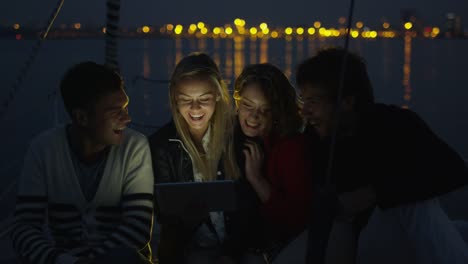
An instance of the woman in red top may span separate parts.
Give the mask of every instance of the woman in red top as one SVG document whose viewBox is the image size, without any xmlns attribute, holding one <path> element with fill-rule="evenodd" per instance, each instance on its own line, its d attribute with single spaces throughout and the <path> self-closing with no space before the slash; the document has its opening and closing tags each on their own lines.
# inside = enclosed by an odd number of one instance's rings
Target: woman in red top
<svg viewBox="0 0 468 264">
<path fill-rule="evenodd" d="M 267 227 L 267 234 L 269 238 L 278 241 L 289 241 L 304 230 L 308 221 L 308 207 L 310 199 L 310 182 L 306 167 L 304 153 L 304 137 L 299 132 L 302 122 L 296 102 L 296 92 L 285 75 L 276 67 L 271 64 L 255 64 L 245 68 L 235 82 L 234 98 L 237 106 L 239 126 L 244 140 L 237 145 L 242 144 L 245 164 L 240 164 L 241 169 L 260 200 L 260 209 Z"/>
</svg>

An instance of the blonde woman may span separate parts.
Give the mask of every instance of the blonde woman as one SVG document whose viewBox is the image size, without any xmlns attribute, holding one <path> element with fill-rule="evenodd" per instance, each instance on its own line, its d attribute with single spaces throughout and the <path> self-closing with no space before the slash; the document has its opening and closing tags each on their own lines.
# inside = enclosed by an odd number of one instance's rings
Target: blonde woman
<svg viewBox="0 0 468 264">
<path fill-rule="evenodd" d="M 195 53 L 182 59 L 177 65 L 171 78 L 169 89 L 169 98 L 172 115 L 172 121 L 151 136 L 149 140 L 154 168 L 155 183 L 180 182 L 194 181 L 198 182 L 230 179 L 235 180 L 239 178 L 239 170 L 234 156 L 233 143 L 233 107 L 228 90 L 220 75 L 218 68 L 211 58 L 205 54 Z M 193 263 L 195 259 L 200 259 L 203 263 L 218 262 L 228 254 L 224 249 L 229 240 L 229 224 L 228 217 L 222 212 L 212 212 L 203 214 L 192 208 L 189 212 L 182 216 L 172 217 L 158 214 L 157 219 L 161 226 L 161 231 L 159 245 L 157 250 L 160 263 Z"/>
</svg>

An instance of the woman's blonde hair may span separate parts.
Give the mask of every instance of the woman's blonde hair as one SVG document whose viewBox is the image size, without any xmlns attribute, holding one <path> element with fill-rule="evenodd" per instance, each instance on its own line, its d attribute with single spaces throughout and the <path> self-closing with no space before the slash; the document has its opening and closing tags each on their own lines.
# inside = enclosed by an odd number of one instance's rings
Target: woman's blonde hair
<svg viewBox="0 0 468 264">
<path fill-rule="evenodd" d="M 192 53 L 181 60 L 177 65 L 171 77 L 169 88 L 169 100 L 174 123 L 181 139 L 192 159 L 193 165 L 200 171 L 204 181 L 216 180 L 218 164 L 222 158 L 226 179 L 237 179 L 239 176 L 239 171 L 236 162 L 233 145 L 233 125 L 234 111 L 230 96 L 226 85 L 222 78 L 218 68 L 214 62 L 208 55 L 201 53 Z M 209 122 L 211 129 L 207 154 L 205 160 L 201 155 L 191 137 L 188 124 L 179 112 L 177 105 L 177 97 L 178 85 L 182 82 L 187 80 L 199 80 L 209 82 L 216 91 L 217 98 L 214 112 Z"/>
</svg>

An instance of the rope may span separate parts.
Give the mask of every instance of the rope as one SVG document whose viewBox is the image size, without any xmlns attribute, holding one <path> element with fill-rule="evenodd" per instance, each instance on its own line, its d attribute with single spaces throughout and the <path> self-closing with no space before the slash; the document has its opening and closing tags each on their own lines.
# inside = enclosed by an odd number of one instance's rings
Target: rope
<svg viewBox="0 0 468 264">
<path fill-rule="evenodd" d="M 348 57 L 349 43 L 350 39 L 352 22 L 354 9 L 354 4 L 355 0 L 351 0 L 349 9 L 347 29 L 347 34 L 345 38 L 345 48 L 344 46 L 345 53 L 342 60 L 339 83 L 339 90 L 338 88 L 336 111 L 337 115 L 336 117 L 339 123 L 340 118 L 341 106 L 341 102 L 343 95 L 344 83 L 344 79 L 346 71 L 346 65 Z M 337 137 L 337 132 L 338 128 L 336 125 L 332 130 L 331 140 L 327 171 L 326 178 L 326 185 L 331 185 L 331 177 L 335 148 Z"/>
<path fill-rule="evenodd" d="M 119 27 L 120 11 L 120 0 L 107 0 L 107 20 L 106 27 L 105 50 L 105 64 L 109 67 L 118 72 L 120 71 L 118 61 L 118 37 L 119 33 L 118 31 Z"/>
<path fill-rule="evenodd" d="M 21 86 L 25 78 L 37 56 L 44 40 L 46 39 L 51 28 L 62 7 L 65 0 L 59 0 L 57 4 L 49 18 L 46 29 L 44 33 L 36 42 L 33 47 L 30 55 L 21 69 L 19 74 L 14 83 L 6 99 L 0 106 L 0 120 L 3 120 L 20 89 Z"/>
</svg>

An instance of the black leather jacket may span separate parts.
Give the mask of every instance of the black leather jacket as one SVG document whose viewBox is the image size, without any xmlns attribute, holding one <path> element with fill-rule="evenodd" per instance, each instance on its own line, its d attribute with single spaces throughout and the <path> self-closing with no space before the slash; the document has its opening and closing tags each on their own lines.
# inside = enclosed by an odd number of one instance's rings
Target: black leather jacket
<svg viewBox="0 0 468 264">
<path fill-rule="evenodd" d="M 155 183 L 180 182 L 194 181 L 192 161 L 183 143 L 178 134 L 174 123 L 170 122 L 148 138 L 151 150 Z M 237 182 L 238 197 L 240 198 L 239 204 L 242 209 L 236 212 L 225 212 L 225 227 L 228 238 L 222 247 L 222 254 L 229 255 L 234 257 L 248 247 L 251 240 L 249 236 L 255 226 L 250 224 L 252 213 L 257 212 L 258 201 L 250 186 L 243 176 Z M 169 263 L 183 263 L 185 255 L 184 253 L 188 246 L 195 230 L 208 216 L 196 220 L 192 218 L 193 222 L 188 222 L 180 218 L 168 217 L 160 214 L 156 201 L 155 204 L 156 220 L 161 224 L 161 234 L 159 240 L 157 252 L 160 263 L 164 264 Z M 218 179 L 224 179 L 224 170 L 221 161 L 218 167 Z"/>
</svg>

